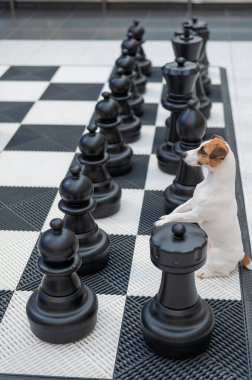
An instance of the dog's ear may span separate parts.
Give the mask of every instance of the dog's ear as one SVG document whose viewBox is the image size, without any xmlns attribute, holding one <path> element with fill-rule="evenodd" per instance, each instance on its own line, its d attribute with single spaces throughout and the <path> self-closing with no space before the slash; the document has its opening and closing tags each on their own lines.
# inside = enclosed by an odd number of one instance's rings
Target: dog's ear
<svg viewBox="0 0 252 380">
<path fill-rule="evenodd" d="M 216 138 L 224 140 L 224 138 L 222 136 L 215 134 L 210 138 L 212 139 Z"/>
<path fill-rule="evenodd" d="M 225 158 L 228 153 L 228 148 L 226 147 L 220 146 L 216 146 L 212 151 L 209 156 L 209 159 L 221 159 L 221 160 L 225 159 Z"/>
</svg>

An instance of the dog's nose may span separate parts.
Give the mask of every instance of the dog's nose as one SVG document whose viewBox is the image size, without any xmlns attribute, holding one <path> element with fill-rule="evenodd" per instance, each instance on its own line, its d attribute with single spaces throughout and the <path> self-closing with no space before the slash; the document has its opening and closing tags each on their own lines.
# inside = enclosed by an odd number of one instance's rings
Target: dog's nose
<svg viewBox="0 0 252 380">
<path fill-rule="evenodd" d="M 181 154 L 183 160 L 184 159 L 185 159 L 187 155 L 187 152 L 182 152 L 182 156 Z"/>
</svg>

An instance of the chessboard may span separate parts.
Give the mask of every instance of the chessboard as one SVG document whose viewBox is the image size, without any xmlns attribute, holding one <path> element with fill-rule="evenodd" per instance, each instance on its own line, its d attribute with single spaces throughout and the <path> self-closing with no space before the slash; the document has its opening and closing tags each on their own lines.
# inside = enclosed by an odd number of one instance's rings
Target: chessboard
<svg viewBox="0 0 252 380">
<path fill-rule="evenodd" d="M 197 280 L 198 293 L 213 307 L 216 323 L 212 341 L 206 352 L 196 357 L 183 360 L 166 359 L 155 355 L 144 342 L 140 326 L 140 312 L 147 300 L 156 294 L 160 284 L 161 272 L 150 262 L 149 240 L 154 221 L 164 214 L 162 192 L 175 178 L 159 170 L 155 153 L 158 145 L 163 141 L 165 128 L 163 124 L 169 113 L 161 106 L 160 101 L 165 87 L 159 67 L 155 66 L 152 75 L 148 80 L 140 141 L 131 144 L 134 154 L 134 163 L 131 172 L 122 177 L 115 178 L 122 188 L 121 210 L 112 217 L 97 220 L 98 225 L 109 234 L 111 241 L 110 259 L 106 267 L 98 273 L 82 277 L 82 281 L 96 291 L 99 303 L 98 320 L 95 330 L 86 338 L 74 343 L 63 345 L 48 344 L 38 340 L 30 330 L 25 310 L 27 299 L 42 280 L 36 264 L 38 256 L 37 242 L 42 232 L 49 228 L 49 222 L 53 217 L 63 217 L 57 206 L 60 199 L 58 192 L 59 185 L 78 155 L 78 142 L 93 114 L 95 105 L 102 91 L 108 89 L 107 81 L 113 69 L 112 65 L 96 66 L 49 66 L 0 66 L 0 258 L 0 374 L 91 379 L 156 379 L 234 379 L 245 380 L 251 377 L 251 364 L 248 352 L 251 329 L 251 318 L 246 301 L 251 295 L 249 271 L 240 267 L 228 277 Z M 215 133 L 224 136 L 237 154 L 227 76 L 224 68 L 211 66 L 209 72 L 212 82 L 212 110 L 205 139 Z M 237 181 L 237 198 L 245 252 L 250 255 L 250 246 L 240 174 L 238 164 Z"/>
</svg>

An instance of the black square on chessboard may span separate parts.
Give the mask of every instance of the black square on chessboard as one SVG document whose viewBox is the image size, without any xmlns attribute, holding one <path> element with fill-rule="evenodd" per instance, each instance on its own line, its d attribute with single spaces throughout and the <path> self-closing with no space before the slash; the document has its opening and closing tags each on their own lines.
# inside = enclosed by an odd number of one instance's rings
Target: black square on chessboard
<svg viewBox="0 0 252 380">
<path fill-rule="evenodd" d="M 0 80 L 21 81 L 50 81 L 51 79 L 58 69 L 58 66 L 11 66 L 3 75 L 0 79 Z"/>
<path fill-rule="evenodd" d="M 162 82 L 163 77 L 162 76 L 161 67 L 152 67 L 152 74 L 151 76 L 147 78 L 147 81 L 150 83 L 154 83 L 152 82 L 158 83 Z"/>
<path fill-rule="evenodd" d="M 13 294 L 13 291 L 7 290 L 1 290 L 0 293 L 0 324 L 8 307 L 10 301 Z"/>
<path fill-rule="evenodd" d="M 10 122 L 17 123 L 22 121 L 34 103 L 32 102 L 0 102 L 0 122 Z"/>
<path fill-rule="evenodd" d="M 83 126 L 59 125 L 21 125 L 8 144 L 4 150 L 35 151 L 57 151 L 55 152 L 65 151 L 70 152 L 76 150 L 76 144 L 82 135 L 84 128 Z"/>
<path fill-rule="evenodd" d="M 146 103 L 144 106 L 144 112 L 143 116 L 141 116 L 142 125 L 150 125 L 154 126 L 156 121 L 158 105 L 157 103 Z"/>
<path fill-rule="evenodd" d="M 0 214 L 0 229 L 5 230 L 23 230 L 40 231 L 42 227 L 53 202 L 57 192 L 57 188 L 27 187 L 0 187 L 0 197 L 1 201 Z"/>
<path fill-rule="evenodd" d="M 207 300 L 213 309 L 215 316 L 215 327 L 211 344 L 205 352 L 195 357 L 179 360 L 164 358 L 155 354 L 149 349 L 144 340 L 141 329 L 140 320 L 141 311 L 144 305 L 150 299 L 146 297 L 139 297 L 127 296 L 122 325 L 114 373 L 114 379 L 154 380 L 173 379 L 199 379 L 248 380 L 248 366 L 246 348 L 246 341 L 244 333 L 244 327 L 242 301 L 220 300 Z"/>
<path fill-rule="evenodd" d="M 129 235 L 110 235 L 111 245 L 110 250 L 109 261 L 104 269 L 94 274 L 80 277 L 83 283 L 91 287 L 95 293 L 101 294 L 126 295 L 127 290 L 135 244 L 135 236 Z M 17 290 L 30 291 L 37 289 L 42 279 L 42 274 L 37 267 L 37 261 L 39 254 L 37 242 L 28 261 L 25 269 L 19 281 L 17 288 Z"/>
<path fill-rule="evenodd" d="M 147 155 L 134 155 L 133 158 L 133 165 L 131 170 L 127 173 L 122 176 L 112 178 L 118 183 L 121 188 L 134 189 L 144 189 L 146 178 L 148 167 L 149 160 L 149 156 Z"/>
<path fill-rule="evenodd" d="M 159 219 L 162 215 L 166 214 L 164 207 L 163 192 L 159 191 L 145 190 L 139 225 L 138 231 L 138 235 L 150 235 L 154 228 L 154 222 Z"/>
<path fill-rule="evenodd" d="M 58 100 L 81 101 L 95 101 L 97 100 L 102 89 L 105 83 L 97 84 L 99 83 L 89 83 L 85 84 L 75 83 L 51 83 L 42 95 L 40 100 Z"/>
</svg>

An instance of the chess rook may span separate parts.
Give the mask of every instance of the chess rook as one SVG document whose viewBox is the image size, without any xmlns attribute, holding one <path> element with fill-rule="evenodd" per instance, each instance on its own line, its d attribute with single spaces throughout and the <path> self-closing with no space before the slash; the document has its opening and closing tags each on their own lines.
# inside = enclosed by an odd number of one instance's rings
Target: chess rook
<svg viewBox="0 0 252 380">
<path fill-rule="evenodd" d="M 129 103 L 129 99 L 131 98 L 130 87 L 130 81 L 128 77 L 124 73 L 124 69 L 118 67 L 117 74 L 111 78 L 109 82 L 109 86 L 111 90 L 113 99 L 117 101 L 120 106 L 119 108 L 120 120 L 118 127 L 122 134 L 125 141 L 128 142 L 132 142 L 137 141 L 140 137 L 141 125 L 141 121 L 139 117 L 135 116 Z"/>
<path fill-rule="evenodd" d="M 175 208 L 184 203 L 193 196 L 195 188 L 204 178 L 202 167 L 198 166 L 193 167 L 186 164 L 183 159 L 184 152 L 199 147 L 206 132 L 206 121 L 204 115 L 196 108 L 197 104 L 196 100 L 192 99 L 188 103 L 187 107 L 180 115 L 177 120 L 177 130 L 179 138 L 178 142 L 174 144 L 173 149 L 174 154 L 176 154 L 179 160 L 179 164 L 175 179 L 172 184 L 167 187 L 163 193 L 166 214 L 172 212 Z"/>
<path fill-rule="evenodd" d="M 209 34 L 210 34 L 207 23 L 205 21 L 201 20 L 200 20 L 196 17 L 192 17 L 192 19 L 188 22 L 191 29 L 194 32 L 203 39 L 203 43 L 200 55 L 199 61 L 201 66 L 202 80 L 204 88 L 205 91 L 207 95 L 209 95 L 211 91 L 211 81 L 208 75 L 208 71 L 209 63 L 206 52 L 206 45 L 209 39 Z"/>
<path fill-rule="evenodd" d="M 175 62 L 168 63 L 162 68 L 162 72 L 167 84 L 167 93 L 162 99 L 162 104 L 165 109 L 171 111 L 171 115 L 166 124 L 167 130 L 164 143 L 161 144 L 157 149 L 157 153 L 158 165 L 161 170 L 167 173 L 176 174 L 179 163 L 179 156 L 174 152 L 173 147 L 179 138 L 177 133 L 176 126 L 177 120 L 180 114 L 187 106 L 188 101 L 194 97 L 194 89 L 196 80 L 199 74 L 199 65 L 196 63 L 188 62 L 182 57 L 178 57 Z"/>
<path fill-rule="evenodd" d="M 141 324 L 144 338 L 153 351 L 160 355 L 179 359 L 201 353 L 206 349 L 211 339 L 214 326 L 214 317 L 213 312 L 208 303 L 200 298 L 197 292 L 195 281 L 194 272 L 203 266 L 206 260 L 207 250 L 207 235 L 197 224 L 168 223 L 154 230 L 150 239 L 151 262 L 158 268 L 162 270 L 162 278 L 160 287 L 157 295 L 146 303 L 142 309 Z"/>
<path fill-rule="evenodd" d="M 194 35 L 191 31 L 189 23 L 184 23 L 184 30 L 183 34 L 174 35 L 176 36 L 172 40 L 172 44 L 174 52 L 176 57 L 184 57 L 188 61 L 198 63 L 200 58 L 200 54 L 202 49 L 203 44 L 203 40 L 200 36 Z M 210 117 L 211 104 L 211 100 L 207 96 L 205 92 L 202 80 L 202 73 L 200 70 L 200 74 L 197 79 L 196 84 L 196 94 L 199 100 L 199 109 L 204 115 L 207 119 Z"/>
<path fill-rule="evenodd" d="M 142 27 L 138 20 L 134 20 L 132 25 L 129 27 L 128 32 L 133 34 L 132 35 L 134 39 L 135 38 L 139 43 L 139 45 L 137 57 L 137 61 L 143 74 L 148 77 L 151 75 L 152 71 L 152 65 L 150 60 L 146 58 L 146 56 L 142 45 L 145 41 L 144 42 L 143 38 L 145 31 L 143 27 Z"/>
<path fill-rule="evenodd" d="M 133 58 L 128 54 L 128 50 L 127 49 L 123 49 L 122 51 L 122 55 L 116 60 L 116 66 L 117 68 L 121 68 L 124 70 L 124 74 L 127 76 L 130 81 L 130 86 L 129 90 L 131 94 L 131 96 L 129 99 L 129 104 L 131 107 L 133 111 L 136 116 L 140 116 L 143 115 L 144 111 L 144 101 L 143 97 L 139 92 L 135 84 L 135 79 L 137 74 L 135 70 L 135 63 Z"/>
<path fill-rule="evenodd" d="M 79 243 L 78 253 L 81 258 L 81 265 L 78 270 L 78 274 L 84 275 L 97 272 L 103 268 L 107 263 L 109 256 L 110 241 L 107 234 L 97 226 L 91 214 L 97 205 L 92 195 L 93 191 L 93 185 L 91 180 L 83 175 L 81 175 L 81 166 L 75 165 L 70 168 L 71 175 L 66 177 L 60 184 L 59 191 L 62 199 L 60 201 L 58 205 L 59 209 L 65 214 L 63 221 L 64 223 L 64 227 L 74 232 L 78 239 Z"/>
<path fill-rule="evenodd" d="M 94 328 L 96 323 L 98 306 L 97 297 L 90 288 L 82 284 L 76 270 L 81 266 L 81 259 L 77 252 L 78 248 L 78 240 L 74 233 L 67 229 L 63 228 L 63 221 L 60 219 L 53 219 L 50 224 L 51 229 L 43 233 L 39 241 L 38 248 L 41 255 L 38 260 L 38 268 L 44 275 L 40 287 L 30 297 L 27 303 L 26 310 L 31 329 L 35 336 L 44 341 L 51 343 L 56 343 L 60 344 L 73 342 L 82 338 L 89 334 Z"/>
<path fill-rule="evenodd" d="M 138 90 L 143 95 L 146 91 L 146 87 L 147 79 L 145 75 L 144 76 L 142 72 L 138 62 L 138 51 L 140 44 L 133 36 L 131 32 L 127 34 L 127 39 L 125 39 L 122 43 L 121 48 L 123 49 L 127 49 L 129 55 L 134 59 L 136 75 L 133 79 L 134 82 Z"/>
<path fill-rule="evenodd" d="M 81 153 L 78 157 L 80 164 L 84 166 L 83 171 L 83 175 L 89 177 L 93 183 L 94 189 L 94 197 L 97 205 L 92 214 L 95 218 L 102 218 L 110 216 L 118 212 L 120 208 L 121 193 L 121 189 L 117 183 L 112 179 L 106 165 L 109 159 L 109 156 L 106 152 L 107 139 L 101 134 L 96 132 L 97 126 L 91 125 L 87 128 L 89 132 L 83 135 L 80 140 L 79 145 Z"/>
</svg>

